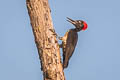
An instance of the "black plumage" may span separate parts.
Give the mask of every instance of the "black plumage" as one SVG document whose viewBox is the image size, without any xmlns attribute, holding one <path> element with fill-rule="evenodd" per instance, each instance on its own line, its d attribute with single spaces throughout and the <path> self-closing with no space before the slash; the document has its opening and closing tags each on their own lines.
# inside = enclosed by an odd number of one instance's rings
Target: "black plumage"
<svg viewBox="0 0 120 80">
<path fill-rule="evenodd" d="M 67 68 L 69 63 L 69 61 L 74 52 L 78 39 L 78 33 L 77 32 L 81 31 L 83 27 L 84 27 L 83 22 L 82 20 L 77 20 L 75 21 L 69 18 L 68 19 L 67 21 L 71 23 L 76 27 L 72 29 L 69 29 L 64 36 L 59 39 L 62 40 L 62 44 L 63 56 L 63 68 Z"/>
<path fill-rule="evenodd" d="M 71 29 L 67 32 L 66 36 L 67 35 L 66 41 L 64 43 L 64 41 L 61 43 L 66 45 L 64 46 L 63 47 L 63 68 L 67 68 L 69 61 L 69 60 L 71 57 L 75 49 L 77 43 L 78 37 L 78 35 L 75 29 Z"/>
</svg>

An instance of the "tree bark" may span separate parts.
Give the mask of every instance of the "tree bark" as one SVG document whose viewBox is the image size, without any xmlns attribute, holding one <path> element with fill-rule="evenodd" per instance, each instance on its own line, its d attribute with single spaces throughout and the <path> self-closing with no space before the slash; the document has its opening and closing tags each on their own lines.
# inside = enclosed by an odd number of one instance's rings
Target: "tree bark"
<svg viewBox="0 0 120 80">
<path fill-rule="evenodd" d="M 28 8 L 28 13 L 30 17 L 31 24 L 34 36 L 36 45 L 37 47 L 40 60 L 41 64 L 41 69 L 43 72 L 44 80 L 65 80 L 63 69 L 61 61 L 59 45 L 58 46 L 58 41 L 57 41 L 55 36 L 51 30 L 52 28 L 53 30 L 53 26 L 51 17 L 50 10 L 48 2 L 48 0 L 26 0 L 27 10 Z"/>
</svg>

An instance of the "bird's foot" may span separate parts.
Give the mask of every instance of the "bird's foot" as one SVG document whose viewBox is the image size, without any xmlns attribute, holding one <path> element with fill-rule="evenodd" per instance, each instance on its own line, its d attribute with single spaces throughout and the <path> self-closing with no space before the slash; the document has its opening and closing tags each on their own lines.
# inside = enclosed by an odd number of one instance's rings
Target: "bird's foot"
<svg viewBox="0 0 120 80">
<path fill-rule="evenodd" d="M 54 29 L 48 29 L 54 34 L 51 34 L 57 37 L 58 36 Z"/>
<path fill-rule="evenodd" d="M 58 36 L 54 29 L 48 29 L 53 33 L 54 37 L 55 35 L 57 39 L 58 38 L 60 40 L 62 40 L 62 37 Z"/>
</svg>

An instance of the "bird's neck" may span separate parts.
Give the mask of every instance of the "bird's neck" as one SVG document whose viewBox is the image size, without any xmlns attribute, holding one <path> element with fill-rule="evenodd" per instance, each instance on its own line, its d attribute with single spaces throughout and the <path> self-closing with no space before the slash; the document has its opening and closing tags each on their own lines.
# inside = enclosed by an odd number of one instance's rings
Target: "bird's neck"
<svg viewBox="0 0 120 80">
<path fill-rule="evenodd" d="M 82 29 L 75 28 L 71 29 L 77 32 L 81 31 Z"/>
</svg>

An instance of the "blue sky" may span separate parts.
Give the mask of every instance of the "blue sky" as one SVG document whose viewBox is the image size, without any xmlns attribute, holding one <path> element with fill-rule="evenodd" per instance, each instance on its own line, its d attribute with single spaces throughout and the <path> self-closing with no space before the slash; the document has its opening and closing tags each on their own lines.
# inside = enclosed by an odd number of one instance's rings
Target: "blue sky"
<svg viewBox="0 0 120 80">
<path fill-rule="evenodd" d="M 70 60 L 69 66 L 65 71 L 65 75 L 67 80 L 120 80 L 120 43 L 120 23 L 120 9 L 119 11 L 120 5 L 119 6 L 120 1 L 118 0 L 49 0 L 50 5 L 52 13 L 52 18 L 55 30 L 61 36 L 63 36 L 68 29 L 73 28 L 73 25 L 72 25 L 66 21 L 66 17 L 69 17 L 73 19 L 78 19 L 85 20 L 88 24 L 88 28 L 86 31 L 82 31 L 78 33 L 79 37 L 77 45 L 74 54 Z M 40 63 L 35 43 L 34 42 L 34 37 L 32 31 L 28 14 L 25 2 L 25 0 L 13 0 L 9 1 L 3 0 L 1 1 L 0 2 L 0 53 L 0 80 L 42 80 L 42 73 L 40 69 Z"/>
</svg>

